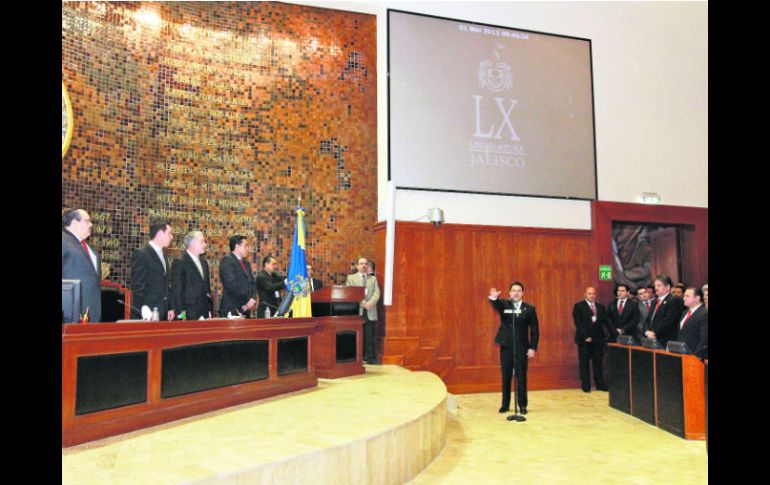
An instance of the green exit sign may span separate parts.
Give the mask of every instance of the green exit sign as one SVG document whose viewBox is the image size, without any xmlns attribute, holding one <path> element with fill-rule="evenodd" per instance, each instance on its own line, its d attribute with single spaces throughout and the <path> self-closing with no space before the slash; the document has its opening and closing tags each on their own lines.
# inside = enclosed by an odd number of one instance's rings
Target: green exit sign
<svg viewBox="0 0 770 485">
<path fill-rule="evenodd" d="M 612 266 L 610 265 L 600 265 L 599 270 L 599 277 L 601 281 L 605 281 L 613 279 L 612 278 Z"/>
</svg>

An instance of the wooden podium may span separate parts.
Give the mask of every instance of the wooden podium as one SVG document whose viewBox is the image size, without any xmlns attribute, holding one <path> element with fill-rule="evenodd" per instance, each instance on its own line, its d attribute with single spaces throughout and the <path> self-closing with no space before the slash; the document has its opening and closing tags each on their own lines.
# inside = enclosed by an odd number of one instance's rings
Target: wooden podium
<svg viewBox="0 0 770 485">
<path fill-rule="evenodd" d="M 704 364 L 693 355 L 669 353 L 664 350 L 655 350 L 634 346 L 626 346 L 611 342 L 608 347 L 609 377 L 609 407 L 622 411 L 685 439 L 701 440 L 706 438 L 706 408 L 704 382 Z"/>
<path fill-rule="evenodd" d="M 359 374 L 363 374 L 365 370 L 362 362 L 363 344 L 362 317 L 358 315 L 358 303 L 364 299 L 365 287 L 335 286 L 321 288 L 314 292 L 311 297 L 313 315 L 318 323 L 314 361 L 317 376 L 323 378 L 336 378 Z"/>
</svg>

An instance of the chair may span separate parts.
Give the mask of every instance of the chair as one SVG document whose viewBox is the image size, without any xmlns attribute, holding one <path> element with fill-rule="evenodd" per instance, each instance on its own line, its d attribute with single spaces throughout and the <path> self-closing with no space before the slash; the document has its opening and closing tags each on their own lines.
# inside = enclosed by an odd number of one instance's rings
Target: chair
<svg viewBox="0 0 770 485">
<path fill-rule="evenodd" d="M 119 320 L 131 318 L 131 290 L 127 288 L 123 287 L 119 284 L 108 280 L 102 280 L 100 286 L 101 286 L 102 322 L 115 322 Z M 117 301 L 121 299 L 124 303 Z"/>
</svg>

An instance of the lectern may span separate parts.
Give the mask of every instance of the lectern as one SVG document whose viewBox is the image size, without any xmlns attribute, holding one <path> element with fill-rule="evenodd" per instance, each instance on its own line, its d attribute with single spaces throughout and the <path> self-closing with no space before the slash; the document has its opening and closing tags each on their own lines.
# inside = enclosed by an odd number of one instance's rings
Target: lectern
<svg viewBox="0 0 770 485">
<path fill-rule="evenodd" d="M 363 319 L 358 314 L 358 306 L 360 301 L 364 299 L 365 293 L 365 287 L 340 286 L 336 285 L 319 289 L 311 295 L 313 317 L 322 317 L 317 320 L 319 325 L 316 335 L 316 349 L 314 353 L 316 372 L 317 376 L 323 378 L 336 378 L 365 373 L 362 361 L 363 337 L 362 327 Z"/>
</svg>

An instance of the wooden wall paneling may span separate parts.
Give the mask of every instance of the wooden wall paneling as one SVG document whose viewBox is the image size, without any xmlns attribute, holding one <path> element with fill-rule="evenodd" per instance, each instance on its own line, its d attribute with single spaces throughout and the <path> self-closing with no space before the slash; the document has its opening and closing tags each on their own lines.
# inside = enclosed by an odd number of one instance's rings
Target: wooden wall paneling
<svg viewBox="0 0 770 485">
<path fill-rule="evenodd" d="M 525 300 L 536 304 L 541 325 L 540 355 L 530 367 L 530 385 L 533 389 L 577 386 L 577 360 L 572 340 L 574 332 L 571 320 L 571 304 L 582 295 L 591 245 L 590 232 L 445 224 L 439 229 L 429 224 L 397 223 L 396 237 L 397 257 L 395 266 L 394 304 L 385 310 L 387 322 L 383 359 L 387 362 L 403 362 L 409 368 L 432 370 L 442 375 L 450 390 L 466 392 L 496 391 L 499 387 L 499 347 L 493 342 L 500 320 L 487 301 L 488 290 L 492 285 L 508 295 L 508 287 L 514 279 L 525 283 Z M 380 237 L 384 241 L 384 226 Z"/>
<path fill-rule="evenodd" d="M 492 285 L 508 296 L 508 287 L 514 279 L 525 283 L 525 300 L 537 306 L 541 335 L 537 359 L 530 364 L 529 383 L 531 389 L 578 387 L 577 355 L 571 314 L 574 303 L 581 299 L 586 285 L 597 287 L 599 301 L 604 304 L 611 300 L 614 283 L 598 281 L 598 264 L 612 264 L 611 229 L 613 220 L 684 225 L 692 228 L 694 252 L 693 281 L 708 281 L 708 209 L 603 202 L 592 202 L 592 231 L 448 224 L 437 227 L 427 223 L 396 222 L 393 305 L 382 309 L 383 330 L 380 337 L 383 362 L 399 364 L 415 370 L 430 370 L 440 375 L 451 392 L 486 392 L 499 390 L 499 348 L 493 342 L 499 324 L 498 317 L 486 301 L 489 289 Z M 385 242 L 386 224 L 375 225 L 379 284 L 384 289 Z"/>
</svg>

